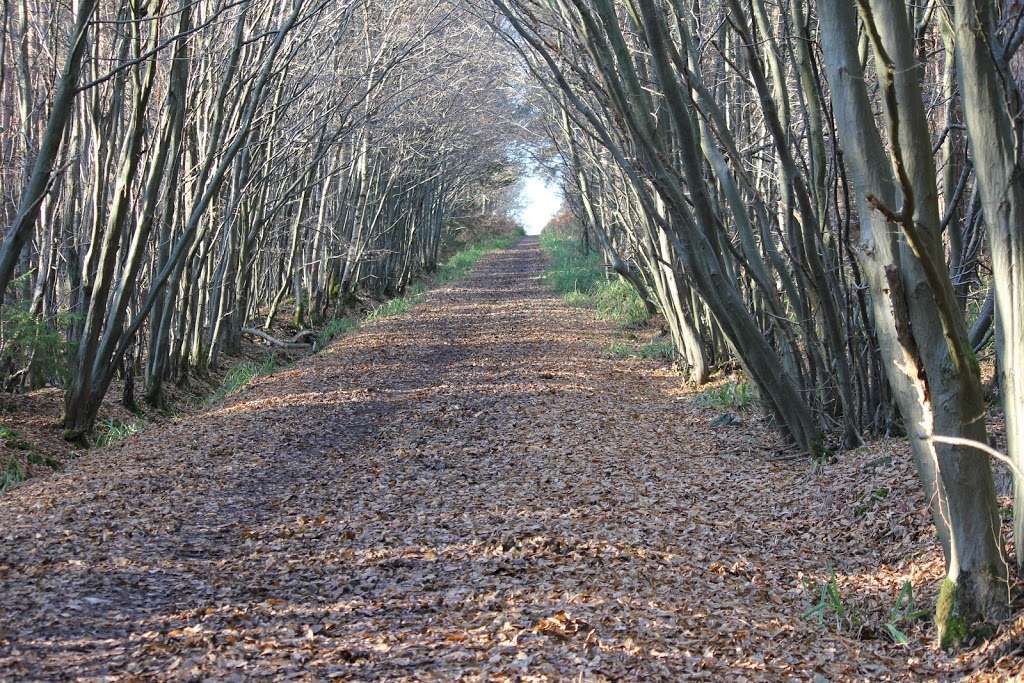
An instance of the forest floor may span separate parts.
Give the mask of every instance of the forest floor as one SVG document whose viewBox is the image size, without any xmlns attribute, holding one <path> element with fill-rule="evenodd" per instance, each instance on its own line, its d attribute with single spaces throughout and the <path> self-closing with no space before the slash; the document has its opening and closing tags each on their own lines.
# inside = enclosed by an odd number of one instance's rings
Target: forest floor
<svg viewBox="0 0 1024 683">
<path fill-rule="evenodd" d="M 411 312 L 374 322 L 200 414 L 150 428 L 108 448 L 89 451 L 60 474 L 26 482 L 0 497 L 0 679 L 284 680 L 289 679 L 681 679 L 949 679 L 965 674 L 998 680 L 1024 671 L 1024 619 L 1005 625 L 997 639 L 952 658 L 933 648 L 930 624 L 911 615 L 931 603 L 942 564 L 906 453 L 898 441 L 882 442 L 819 466 L 785 453 L 755 412 L 725 426 L 673 370 L 642 359 L 612 358 L 599 352 L 623 334 L 585 309 L 571 309 L 542 285 L 543 258 L 534 239 L 484 259 L 468 279 L 427 293 Z M 909 580 L 915 591 L 914 609 L 897 599 Z M 907 638 L 907 645 L 894 644 L 891 628 Z"/>
<path fill-rule="evenodd" d="M 514 243 L 519 238 L 499 224 L 483 223 L 483 230 L 459 234 L 448 244 L 438 269 L 408 284 L 402 293 L 385 298 L 351 297 L 342 307 L 334 307 L 317 325 L 296 327 L 293 307 L 284 303 L 277 311 L 263 337 L 243 333 L 239 348 L 230 354 L 221 353 L 213 366 L 201 371 L 191 371 L 163 385 L 161 406 L 152 406 L 139 394 L 138 383 L 128 387 L 122 376 L 114 379 L 100 410 L 93 433 L 85 444 L 63 438 L 64 390 L 54 385 L 29 391 L 0 392 L 0 494 L 28 479 L 40 479 L 62 470 L 93 447 L 105 447 L 146 428 L 158 428 L 177 418 L 185 418 L 213 407 L 244 388 L 253 378 L 273 373 L 321 350 L 332 340 L 358 329 L 363 323 L 402 313 L 417 303 L 423 292 L 464 276 L 483 255 Z M 281 342 L 296 339 L 315 340 L 315 344 L 284 346 Z"/>
<path fill-rule="evenodd" d="M 183 384 L 168 382 L 164 390 L 164 405 L 159 408 L 148 405 L 141 397 L 137 397 L 134 410 L 129 410 L 123 402 L 124 382 L 119 378 L 113 382 L 108 399 L 102 404 L 90 447 L 103 447 L 133 434 L 146 427 L 158 428 L 178 416 L 195 413 L 222 399 L 231 385 L 235 373 L 245 374 L 245 369 L 264 368 L 268 371 L 291 362 L 310 353 L 294 350 L 277 350 L 259 340 L 243 339 L 242 347 L 236 355 L 222 356 L 219 367 L 202 375 L 189 375 Z M 57 387 L 48 387 L 24 393 L 0 393 L 0 496 L 5 495 L 8 487 L 27 479 L 45 478 L 63 470 L 89 451 L 82 444 L 66 441 L 63 436 L 64 390 Z"/>
</svg>

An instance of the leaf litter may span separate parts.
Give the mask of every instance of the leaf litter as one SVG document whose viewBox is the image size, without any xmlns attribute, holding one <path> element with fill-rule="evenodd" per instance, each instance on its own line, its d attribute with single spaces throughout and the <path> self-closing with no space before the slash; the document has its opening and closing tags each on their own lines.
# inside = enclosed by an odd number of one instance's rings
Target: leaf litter
<svg viewBox="0 0 1024 683">
<path fill-rule="evenodd" d="M 406 315 L 379 321 L 286 371 L 262 378 L 222 405 L 85 456 L 62 474 L 18 487 L 0 499 L 0 678 L 115 680 L 538 680 L 703 679 L 715 680 L 1004 679 L 1020 673 L 1024 619 L 1006 626 L 997 639 L 953 657 L 934 649 L 928 622 L 892 623 L 906 644 L 886 635 L 908 580 L 918 604 L 930 606 L 943 565 L 905 447 L 898 440 L 882 441 L 816 468 L 802 458 L 771 458 L 785 450 L 756 414 L 723 426 L 671 369 L 637 358 L 608 358 L 599 352 L 621 333 L 585 310 L 569 308 L 541 285 L 543 259 L 533 239 L 484 260 L 468 279 L 429 294 Z M 821 585 L 838 597 L 843 619 L 818 605 Z"/>
</svg>

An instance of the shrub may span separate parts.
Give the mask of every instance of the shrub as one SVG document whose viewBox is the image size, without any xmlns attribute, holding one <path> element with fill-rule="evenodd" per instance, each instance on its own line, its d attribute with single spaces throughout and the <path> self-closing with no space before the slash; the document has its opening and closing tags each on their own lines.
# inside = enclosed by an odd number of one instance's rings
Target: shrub
<svg viewBox="0 0 1024 683">
<path fill-rule="evenodd" d="M 31 385 L 40 386 L 48 383 L 61 384 L 67 379 L 69 347 L 62 335 L 54 325 L 67 324 L 69 316 L 59 316 L 52 324 L 46 320 L 38 318 L 19 306 L 3 306 L 0 310 L 0 329 L 2 333 L 2 364 L 16 371 L 31 367 Z"/>
</svg>

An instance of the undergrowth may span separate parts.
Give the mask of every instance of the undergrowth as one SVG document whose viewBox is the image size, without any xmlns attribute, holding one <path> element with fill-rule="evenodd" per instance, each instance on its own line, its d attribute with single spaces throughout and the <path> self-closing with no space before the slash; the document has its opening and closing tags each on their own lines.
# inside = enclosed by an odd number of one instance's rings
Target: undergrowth
<svg viewBox="0 0 1024 683">
<path fill-rule="evenodd" d="M 579 242 L 573 238 L 551 233 L 543 233 L 540 240 L 541 247 L 548 257 L 548 264 L 545 274 L 545 281 L 550 288 L 562 295 L 567 305 L 594 309 L 600 318 L 625 327 L 639 326 L 649 319 L 646 307 L 634 287 L 618 275 L 609 276 L 601 256 L 595 252 L 584 252 Z"/>
<path fill-rule="evenodd" d="M 877 628 L 870 627 L 857 609 L 845 601 L 840 591 L 835 571 L 830 567 L 828 581 L 813 584 L 804 580 L 804 589 L 816 594 L 816 600 L 803 614 L 803 618 L 816 622 L 819 626 L 831 628 L 838 632 L 851 634 L 860 637 L 875 637 L 879 635 L 887 638 L 897 645 L 909 645 L 910 639 L 906 631 L 913 623 L 929 617 L 929 610 L 918 608 L 915 602 L 912 583 L 908 580 L 904 581 L 898 594 L 883 623 Z"/>
<path fill-rule="evenodd" d="M 29 444 L 22 439 L 13 429 L 5 426 L 0 426 L 0 439 L 5 447 L 15 450 L 26 450 L 29 448 Z"/>
<path fill-rule="evenodd" d="M 336 338 L 344 335 L 358 328 L 359 322 L 356 318 L 350 317 L 335 318 L 328 321 L 318 333 L 316 347 L 319 350 L 325 347 Z"/>
<path fill-rule="evenodd" d="M 26 473 L 24 467 L 16 460 L 10 460 L 0 471 L 0 493 L 4 493 L 3 492 L 26 479 Z"/>
<path fill-rule="evenodd" d="M 406 313 L 418 302 L 419 295 L 406 295 L 401 297 L 397 297 L 389 300 L 372 309 L 365 317 L 365 322 L 370 322 Z"/>
<path fill-rule="evenodd" d="M 660 337 L 640 346 L 624 341 L 617 341 L 610 344 L 604 349 L 605 355 L 615 358 L 641 358 L 651 360 L 672 361 L 674 357 L 674 351 L 671 339 Z"/>
<path fill-rule="evenodd" d="M 41 454 L 31 450 L 31 446 L 17 434 L 15 430 L 5 426 L 0 426 L 0 439 L 5 447 L 12 450 L 24 452 L 27 464 L 47 466 L 54 470 L 59 470 L 63 467 L 60 462 L 50 456 Z M 30 473 L 16 456 L 0 464 L 0 494 L 29 478 Z"/>
<path fill-rule="evenodd" d="M 0 326 L 4 335 L 3 362 L 12 368 L 27 368 L 27 372 L 20 383 L 30 387 L 39 387 L 51 383 L 62 384 L 66 381 L 69 369 L 67 363 L 70 347 L 63 339 L 59 330 L 73 321 L 75 316 L 63 313 L 51 319 L 40 319 L 21 306 L 0 305 Z"/>
<path fill-rule="evenodd" d="M 251 361 L 242 363 L 231 368 L 225 376 L 219 388 L 209 398 L 208 403 L 216 403 L 244 388 L 257 377 L 268 375 L 276 371 L 280 366 L 276 358 L 272 355 L 268 355 L 262 362 L 255 362 Z"/>
<path fill-rule="evenodd" d="M 142 421 L 134 421 L 124 422 L 111 419 L 105 419 L 96 428 L 97 434 L 95 444 L 98 447 L 104 447 L 120 441 L 140 431 L 143 425 Z"/>
<path fill-rule="evenodd" d="M 738 410 L 743 410 L 748 408 L 754 403 L 755 397 L 754 389 L 749 382 L 741 381 L 735 381 L 705 390 L 696 398 L 699 406 L 721 410 L 727 409 Z"/>
<path fill-rule="evenodd" d="M 29 452 L 27 456 L 27 460 L 30 464 L 46 466 L 54 470 L 59 470 L 63 468 L 62 464 L 56 459 L 52 457 L 34 452 Z"/>
</svg>

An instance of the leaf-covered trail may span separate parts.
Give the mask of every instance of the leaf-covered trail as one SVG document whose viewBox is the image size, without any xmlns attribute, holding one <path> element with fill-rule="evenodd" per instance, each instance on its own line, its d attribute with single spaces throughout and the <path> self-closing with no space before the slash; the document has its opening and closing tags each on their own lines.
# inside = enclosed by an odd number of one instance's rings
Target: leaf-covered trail
<svg viewBox="0 0 1024 683">
<path fill-rule="evenodd" d="M 938 571 L 917 496 L 902 500 L 883 529 L 852 514 L 854 466 L 820 475 L 803 462 L 774 462 L 751 446 L 771 446 L 756 419 L 717 432 L 677 378 L 643 361 L 606 359 L 598 351 L 620 333 L 544 291 L 537 241 L 530 240 L 487 259 L 467 281 L 433 292 L 409 314 L 370 325 L 295 367 L 263 379 L 223 406 L 85 458 L 61 476 L 27 484 L 0 498 L 0 678 L 128 677 L 189 679 L 382 678 L 678 678 L 684 674 L 744 678 L 941 675 L 957 665 L 919 643 L 905 649 L 824 629 L 800 617 L 812 601 L 800 574 L 819 576 L 830 558 L 850 598 L 886 613 L 903 578 L 927 585 Z M 900 462 L 882 478 L 910 477 Z"/>
</svg>

